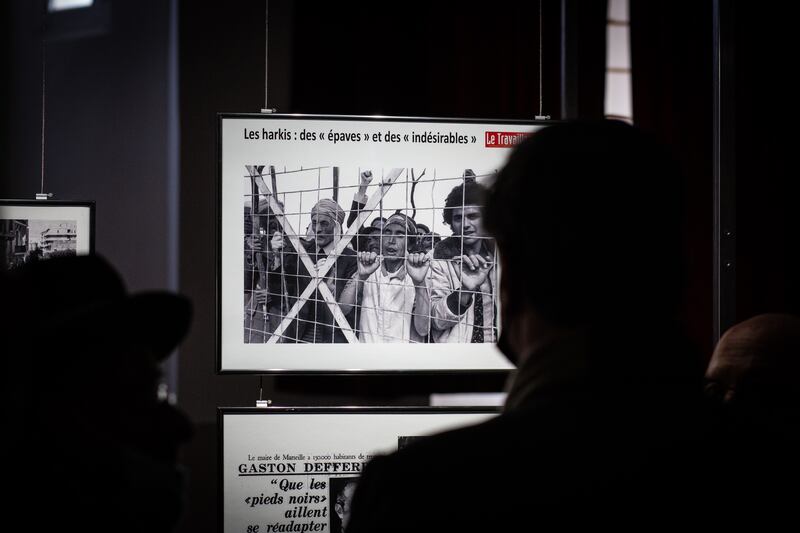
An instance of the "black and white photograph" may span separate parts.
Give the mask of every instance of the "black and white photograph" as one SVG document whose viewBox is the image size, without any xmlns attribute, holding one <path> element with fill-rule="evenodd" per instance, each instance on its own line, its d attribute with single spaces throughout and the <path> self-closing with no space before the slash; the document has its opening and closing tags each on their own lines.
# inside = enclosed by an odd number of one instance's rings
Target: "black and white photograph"
<svg viewBox="0 0 800 533">
<path fill-rule="evenodd" d="M 12 269 L 27 263 L 54 257 L 69 256 L 76 256 L 77 236 L 76 221 L 54 221 L 8 219 L 0 220 L 0 232 L 3 236 L 5 261 L 8 268 Z"/>
<path fill-rule="evenodd" d="M 244 196 L 244 342 L 249 343 L 494 343 L 497 337 L 497 271 L 494 244 L 482 228 L 481 209 L 487 185 L 495 175 L 494 169 L 465 169 L 456 176 L 431 168 L 371 169 L 328 167 L 287 170 L 254 164 L 244 178 L 252 191 Z"/>
<path fill-rule="evenodd" d="M 330 507 L 329 511 L 330 521 L 330 529 L 331 533 L 344 533 L 349 521 L 352 500 L 355 492 L 359 477 L 357 476 L 346 476 L 344 477 L 331 477 L 329 480 L 329 497 Z"/>
<path fill-rule="evenodd" d="M 375 456 L 393 453 L 405 443 L 443 432 L 489 420 L 499 414 L 499 409 L 482 407 L 272 407 L 270 408 L 220 408 L 217 413 L 220 442 L 219 477 L 222 484 L 219 492 L 224 532 L 241 532 L 258 525 L 258 531 L 327 531 L 341 533 L 347 529 L 353 495 L 366 466 Z"/>
<path fill-rule="evenodd" d="M 306 373 L 411 371 L 415 372 L 506 371 L 514 367 L 496 348 L 501 303 L 499 297 L 500 270 L 494 242 L 484 227 L 482 213 L 486 195 L 513 146 L 545 125 L 529 121 L 502 122 L 304 115 L 219 115 L 219 183 L 220 191 L 218 315 L 218 372 Z"/>
<path fill-rule="evenodd" d="M 1 263 L 6 270 L 12 270 L 28 263 L 59 257 L 81 255 L 91 253 L 93 235 L 93 204 L 34 202 L 11 200 L 0 200 L 0 237 L 3 245 Z"/>
</svg>

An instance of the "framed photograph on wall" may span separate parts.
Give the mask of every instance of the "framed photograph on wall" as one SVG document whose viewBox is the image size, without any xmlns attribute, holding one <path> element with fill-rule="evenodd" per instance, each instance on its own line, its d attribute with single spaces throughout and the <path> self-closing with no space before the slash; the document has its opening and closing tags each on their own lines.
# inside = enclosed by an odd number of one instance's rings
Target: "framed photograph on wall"
<svg viewBox="0 0 800 533">
<path fill-rule="evenodd" d="M 0 199 L 0 235 L 2 235 L 3 249 L 2 265 L 7 269 L 14 269 L 28 262 L 48 259 L 53 257 L 90 254 L 94 252 L 94 230 L 95 202 L 82 202 L 26 200 L 10 200 Z"/>
<path fill-rule="evenodd" d="M 498 288 L 499 268 L 494 243 L 482 227 L 481 209 L 486 189 L 502 167 L 511 149 L 545 123 L 412 118 L 223 114 L 219 116 L 218 363 L 218 372 L 286 373 L 507 371 L 513 367 L 494 346 L 498 336 Z"/>
<path fill-rule="evenodd" d="M 390 453 L 433 434 L 483 422 L 500 413 L 498 408 L 436 407 L 400 408 L 378 407 L 332 407 L 322 408 L 223 408 L 218 411 L 220 457 L 221 532 L 257 531 L 319 531 L 342 532 L 349 516 L 349 504 L 363 468 L 373 455 Z"/>
</svg>

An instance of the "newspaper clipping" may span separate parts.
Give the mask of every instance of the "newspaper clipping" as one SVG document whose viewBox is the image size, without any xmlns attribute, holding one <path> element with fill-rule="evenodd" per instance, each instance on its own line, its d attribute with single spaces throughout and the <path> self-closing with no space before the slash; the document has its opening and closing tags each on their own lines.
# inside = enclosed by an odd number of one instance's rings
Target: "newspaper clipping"
<svg viewBox="0 0 800 533">
<path fill-rule="evenodd" d="M 371 414 L 342 411 L 324 414 L 284 413 L 223 414 L 224 494 L 225 532 L 258 533 L 279 533 L 342 532 L 348 523 L 351 502 L 361 473 L 374 454 L 391 453 L 428 435 L 449 429 L 481 422 L 495 414 L 490 409 L 477 412 L 396 413 Z"/>
</svg>

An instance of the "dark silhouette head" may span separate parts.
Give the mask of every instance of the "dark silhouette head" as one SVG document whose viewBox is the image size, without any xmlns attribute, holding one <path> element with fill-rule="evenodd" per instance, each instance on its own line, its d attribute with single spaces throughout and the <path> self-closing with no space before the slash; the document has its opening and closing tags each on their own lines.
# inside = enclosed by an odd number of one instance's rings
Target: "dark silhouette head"
<svg viewBox="0 0 800 533">
<path fill-rule="evenodd" d="M 732 409 L 764 414 L 768 412 L 800 415 L 800 398 L 796 391 L 796 383 L 800 375 L 800 317 L 783 314 L 762 314 L 732 326 L 722 337 L 715 348 L 706 372 L 706 391 L 711 398 Z"/>
<path fill-rule="evenodd" d="M 706 372 L 706 393 L 715 411 L 714 427 L 718 440 L 705 448 L 709 451 L 703 473 L 708 480 L 716 480 L 716 490 L 710 491 L 704 486 L 706 493 L 720 503 L 708 502 L 712 509 L 737 509 L 728 518 L 736 517 L 737 525 L 744 517 L 763 522 L 767 516 L 777 524 L 793 519 L 783 513 L 792 513 L 797 491 L 787 490 L 788 481 L 800 477 L 800 459 L 797 451 L 800 444 L 800 398 L 797 393 L 797 381 L 800 374 L 800 317 L 783 314 L 762 314 L 738 323 L 726 331 L 715 348 Z"/>
<path fill-rule="evenodd" d="M 485 224 L 497 241 L 503 263 L 503 278 L 513 290 L 504 296 L 509 309 L 529 307 L 553 324 L 568 326 L 589 324 L 612 317 L 619 321 L 648 314 L 667 315 L 675 312 L 684 282 L 682 243 L 683 208 L 681 175 L 670 157 L 640 130 L 621 122 L 607 121 L 556 124 L 537 131 L 516 148 L 490 190 L 485 209 Z"/>
<path fill-rule="evenodd" d="M 182 413 L 158 397 L 161 364 L 187 332 L 191 316 L 191 304 L 183 297 L 165 292 L 129 294 L 119 274 L 104 260 L 93 255 L 50 259 L 23 266 L 8 276 L 4 302 L 15 309 L 13 319 L 3 327 L 6 345 L 15 356 L 8 361 L 15 378 L 7 389 L 13 414 L 9 423 L 16 436 L 14 447 L 17 452 L 41 458 L 58 449 L 59 460 L 46 462 L 24 461 L 23 471 L 11 473 L 21 484 L 49 475 L 59 479 L 60 496 L 51 509 L 65 526 L 73 525 L 84 531 L 101 531 L 112 521 L 123 531 L 169 531 L 176 524 L 183 500 L 181 476 L 176 464 L 179 445 L 191 436 L 191 424 Z"/>
<path fill-rule="evenodd" d="M 641 131 L 621 121 L 555 123 L 532 134 L 514 150 L 489 191 L 485 209 L 485 226 L 497 242 L 502 269 L 500 288 L 503 324 L 499 347 L 513 361 L 524 364 L 536 346 L 554 339 L 585 339 L 574 360 L 555 362 L 560 370 L 574 376 L 577 371 L 568 369 L 579 362 L 585 377 L 600 389 L 623 397 L 638 393 L 668 403 L 676 390 L 701 391 L 702 363 L 686 339 L 680 315 L 685 280 L 683 238 L 683 181 L 675 163 L 657 144 Z M 540 351 L 533 364 L 544 365 Z"/>
<path fill-rule="evenodd" d="M 9 276 L 18 304 L 17 311 L 22 331 L 36 341 L 34 345 L 44 360 L 37 363 L 50 368 L 74 367 L 86 364 L 84 360 L 94 355 L 104 358 L 103 354 L 93 354 L 97 350 L 112 350 L 121 345 L 138 344 L 150 351 L 155 361 L 159 362 L 168 356 L 187 332 L 191 317 L 191 305 L 185 297 L 162 291 L 157 291 L 129 294 L 122 279 L 113 267 L 99 256 L 76 256 L 55 258 L 29 265 L 14 272 Z M 63 357 L 64 352 L 74 352 L 72 357 Z"/>
</svg>

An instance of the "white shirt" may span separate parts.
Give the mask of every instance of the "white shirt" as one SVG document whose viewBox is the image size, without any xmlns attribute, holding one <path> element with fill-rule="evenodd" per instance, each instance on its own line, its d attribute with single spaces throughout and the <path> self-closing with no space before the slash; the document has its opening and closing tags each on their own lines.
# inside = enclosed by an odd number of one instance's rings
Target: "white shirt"
<svg viewBox="0 0 800 533">
<path fill-rule="evenodd" d="M 392 342 L 407 343 L 410 339 L 413 318 L 412 311 L 414 306 L 415 292 L 414 283 L 406 271 L 405 265 L 401 266 L 396 272 L 387 273 L 382 265 L 364 281 L 362 301 L 360 315 L 360 341 L 367 343 L 388 343 Z"/>
<path fill-rule="evenodd" d="M 448 306 L 447 299 L 451 293 L 459 291 L 461 286 L 461 265 L 459 261 L 435 259 L 430 262 L 430 280 L 432 295 L 431 299 L 432 337 L 436 343 L 471 343 L 475 319 L 474 305 L 475 297 L 462 315 L 455 314 Z M 484 343 L 496 343 L 494 324 L 496 308 L 495 296 L 497 291 L 494 286 L 495 276 L 494 271 L 490 271 L 488 276 L 478 290 L 482 292 Z"/>
</svg>

